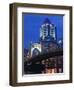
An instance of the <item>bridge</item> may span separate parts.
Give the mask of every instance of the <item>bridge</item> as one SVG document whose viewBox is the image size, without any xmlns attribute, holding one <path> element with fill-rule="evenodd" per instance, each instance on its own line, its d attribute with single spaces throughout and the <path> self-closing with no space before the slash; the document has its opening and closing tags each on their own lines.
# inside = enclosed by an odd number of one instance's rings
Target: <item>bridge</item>
<svg viewBox="0 0 74 90">
<path fill-rule="evenodd" d="M 49 51 L 48 53 L 44 53 L 31 58 L 28 60 L 24 62 L 24 72 L 27 74 L 32 74 L 30 73 L 35 74 L 41 73 L 44 69 L 45 71 L 45 68 L 47 68 L 45 65 L 44 63 L 44 65 L 41 63 L 44 59 L 45 62 L 48 62 L 46 60 L 48 59 L 49 64 L 50 63 L 50 64 L 48 68 L 50 68 L 48 69 L 55 68 L 55 66 L 54 61 L 52 61 L 50 62 L 50 58 L 53 58 L 63 56 L 63 49 L 58 49 L 54 51 Z M 63 72 L 63 58 L 60 65 L 59 63 L 58 65 L 57 60 L 56 58 L 56 65 L 57 63 L 56 69 L 57 67 L 57 72 L 59 72 L 59 67 L 60 67 L 62 71 L 60 72 Z M 36 62 L 40 62 L 39 64 Z M 59 61 L 60 61 L 60 60 L 59 59 Z"/>
<path fill-rule="evenodd" d="M 24 62 L 26 63 L 35 63 L 39 61 L 45 60 L 52 57 L 58 56 L 62 56 L 63 54 L 63 49 L 58 49 L 56 50 L 47 52 L 49 53 L 44 53 L 31 58 L 28 60 Z"/>
</svg>

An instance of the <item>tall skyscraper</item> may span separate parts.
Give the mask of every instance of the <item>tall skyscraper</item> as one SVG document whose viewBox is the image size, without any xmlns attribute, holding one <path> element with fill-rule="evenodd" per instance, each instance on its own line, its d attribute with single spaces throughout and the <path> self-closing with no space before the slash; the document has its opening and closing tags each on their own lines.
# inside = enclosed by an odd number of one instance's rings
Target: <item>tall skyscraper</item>
<svg viewBox="0 0 74 90">
<path fill-rule="evenodd" d="M 57 39 L 56 34 L 57 34 L 56 31 L 56 26 L 50 22 L 50 21 L 47 17 L 41 26 L 40 31 L 40 39 L 44 41 L 49 41 L 56 40 Z"/>
<path fill-rule="evenodd" d="M 48 51 L 53 49 L 54 51 L 57 47 L 57 35 L 56 26 L 53 24 L 51 22 L 47 17 L 41 26 L 40 31 L 40 40 L 42 48 L 42 52 L 44 53 L 45 52 L 50 52 Z"/>
</svg>

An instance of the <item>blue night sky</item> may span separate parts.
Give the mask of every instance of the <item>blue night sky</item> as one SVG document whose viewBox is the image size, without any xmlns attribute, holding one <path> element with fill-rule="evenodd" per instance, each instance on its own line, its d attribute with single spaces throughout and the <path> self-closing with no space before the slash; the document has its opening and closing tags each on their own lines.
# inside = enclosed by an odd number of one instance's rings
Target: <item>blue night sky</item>
<svg viewBox="0 0 74 90">
<path fill-rule="evenodd" d="M 63 38 L 63 15 L 47 15 L 33 14 L 23 14 L 23 26 L 24 40 L 24 48 L 29 48 L 30 43 L 32 40 L 32 43 L 38 42 L 39 41 L 40 31 L 40 26 L 42 25 L 46 18 L 48 18 L 51 22 L 52 23 L 56 25 L 57 31 L 57 41 L 62 38 Z"/>
</svg>

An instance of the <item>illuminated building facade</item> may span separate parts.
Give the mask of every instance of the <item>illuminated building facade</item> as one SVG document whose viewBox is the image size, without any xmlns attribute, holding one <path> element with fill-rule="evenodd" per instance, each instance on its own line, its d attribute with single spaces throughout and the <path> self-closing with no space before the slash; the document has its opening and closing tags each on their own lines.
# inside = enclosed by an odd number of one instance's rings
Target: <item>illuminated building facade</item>
<svg viewBox="0 0 74 90">
<path fill-rule="evenodd" d="M 56 26 L 50 22 L 48 18 L 46 18 L 44 22 L 41 26 L 40 31 L 40 36 L 41 40 L 49 41 L 54 40 L 56 40 Z"/>
</svg>

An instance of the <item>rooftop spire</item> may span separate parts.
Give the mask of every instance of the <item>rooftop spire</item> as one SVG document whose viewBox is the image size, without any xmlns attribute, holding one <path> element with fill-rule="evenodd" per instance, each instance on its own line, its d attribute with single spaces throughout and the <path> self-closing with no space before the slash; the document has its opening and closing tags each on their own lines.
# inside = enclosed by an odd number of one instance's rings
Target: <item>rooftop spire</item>
<svg viewBox="0 0 74 90">
<path fill-rule="evenodd" d="M 47 17 L 44 22 L 43 23 L 43 24 L 47 23 L 51 24 L 51 22 Z"/>
</svg>

